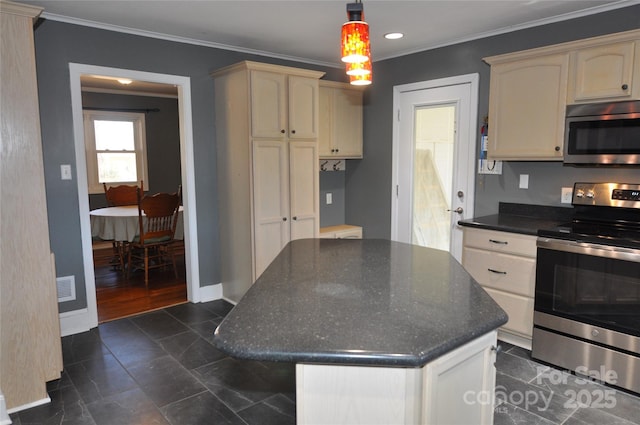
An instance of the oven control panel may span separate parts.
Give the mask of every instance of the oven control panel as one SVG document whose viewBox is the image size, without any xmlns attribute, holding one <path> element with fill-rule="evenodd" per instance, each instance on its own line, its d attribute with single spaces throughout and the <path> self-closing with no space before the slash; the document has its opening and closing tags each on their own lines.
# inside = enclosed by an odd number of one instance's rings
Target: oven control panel
<svg viewBox="0 0 640 425">
<path fill-rule="evenodd" d="M 574 187 L 572 205 L 579 205 L 606 206 L 612 206 L 630 208 L 640 208 L 640 185 L 634 184 L 608 183 L 575 183 Z"/>
</svg>

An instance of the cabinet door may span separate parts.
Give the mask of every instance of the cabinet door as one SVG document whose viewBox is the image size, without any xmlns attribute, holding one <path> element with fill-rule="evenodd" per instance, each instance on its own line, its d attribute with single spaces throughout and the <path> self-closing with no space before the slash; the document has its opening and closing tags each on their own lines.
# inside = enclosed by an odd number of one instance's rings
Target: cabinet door
<svg viewBox="0 0 640 425">
<path fill-rule="evenodd" d="M 251 119 L 252 133 L 253 137 L 268 138 L 284 138 L 287 132 L 286 113 L 287 109 L 286 86 L 286 79 L 285 75 L 277 73 L 261 71 L 251 71 Z"/>
<path fill-rule="evenodd" d="M 342 89 L 334 91 L 334 138 L 335 156 L 342 157 L 357 158 L 361 158 L 363 153 L 362 142 L 363 137 L 362 132 L 363 123 L 362 104 L 362 92 L 357 90 Z"/>
<path fill-rule="evenodd" d="M 290 239 L 289 212 L 289 181 L 287 143 L 282 141 L 260 141 L 253 141 L 253 194 L 254 226 L 255 278 L 257 279 Z"/>
<path fill-rule="evenodd" d="M 334 143 L 333 117 L 333 106 L 334 88 L 326 87 L 319 87 L 319 117 L 318 150 L 319 157 L 332 157 L 334 150 L 333 141 Z"/>
<path fill-rule="evenodd" d="M 317 151 L 317 146 L 315 142 L 305 142 L 295 141 L 289 143 L 290 157 L 290 204 L 291 226 L 291 240 L 306 238 L 317 238 L 319 234 L 319 171 Z"/>
<path fill-rule="evenodd" d="M 635 42 L 631 41 L 582 49 L 574 53 L 572 60 L 575 68 L 572 85 L 573 91 L 570 91 L 570 103 L 586 100 L 613 98 L 622 100 L 631 96 L 632 92 L 632 78 L 634 58 Z"/>
<path fill-rule="evenodd" d="M 438 425 L 443 424 L 468 424 L 489 425 L 493 424 L 494 401 L 492 397 L 495 389 L 496 332 L 492 331 L 436 359 L 425 366 L 425 380 L 422 424 Z"/>
<path fill-rule="evenodd" d="M 289 101 L 288 107 L 289 125 L 289 138 L 302 139 L 317 139 L 318 135 L 318 120 L 319 98 L 318 80 L 314 78 L 295 76 L 289 76 L 288 81 L 289 93 L 288 97 Z"/>
<path fill-rule="evenodd" d="M 568 63 L 568 54 L 563 53 L 536 58 L 492 65 L 489 116 L 489 147 L 488 154 L 491 159 L 518 160 L 561 160 L 563 153 L 564 122 L 567 93 Z"/>
</svg>

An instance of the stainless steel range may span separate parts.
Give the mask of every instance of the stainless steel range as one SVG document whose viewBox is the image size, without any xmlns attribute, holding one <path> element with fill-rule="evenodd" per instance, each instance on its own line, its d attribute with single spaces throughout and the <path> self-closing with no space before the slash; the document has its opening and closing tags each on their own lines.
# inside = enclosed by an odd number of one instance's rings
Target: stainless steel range
<svg viewBox="0 0 640 425">
<path fill-rule="evenodd" d="M 554 229 L 538 231 L 536 279 L 532 357 L 571 370 L 590 375 L 614 385 L 640 393 L 640 184 L 576 183 L 573 192 L 574 220 Z"/>
</svg>

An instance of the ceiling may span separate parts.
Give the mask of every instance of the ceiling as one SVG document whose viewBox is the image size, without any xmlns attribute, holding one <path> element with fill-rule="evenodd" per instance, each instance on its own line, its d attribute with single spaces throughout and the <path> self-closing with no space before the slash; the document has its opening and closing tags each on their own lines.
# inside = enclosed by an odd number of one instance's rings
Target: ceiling
<svg viewBox="0 0 640 425">
<path fill-rule="evenodd" d="M 45 8 L 42 17 L 46 19 L 219 48 L 332 67 L 342 67 L 339 57 L 340 27 L 347 20 L 346 4 L 352 0 L 300 0 L 296 1 L 252 0 L 99 0 L 16 0 L 21 2 Z M 374 62 L 465 41 L 606 11 L 636 4 L 640 4 L 639 0 L 422 0 L 363 0 L 365 20 L 370 24 L 372 58 Z M 175 87 L 153 87 L 137 82 L 125 87 L 110 79 L 85 77 L 82 83 L 84 87 L 92 87 L 98 90 L 123 89 L 127 91 L 152 92 L 165 91 L 165 95 L 176 95 Z M 406 35 L 400 40 L 385 40 L 384 33 L 401 32 Z"/>
</svg>

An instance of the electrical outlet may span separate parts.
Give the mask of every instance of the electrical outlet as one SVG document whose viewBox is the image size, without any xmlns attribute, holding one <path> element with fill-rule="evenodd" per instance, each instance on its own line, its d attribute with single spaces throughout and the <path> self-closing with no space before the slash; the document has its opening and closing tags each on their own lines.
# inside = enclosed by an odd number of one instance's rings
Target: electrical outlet
<svg viewBox="0 0 640 425">
<path fill-rule="evenodd" d="M 519 188 L 522 189 L 528 189 L 529 185 L 529 175 L 527 174 L 520 174 L 519 177 Z"/>
<path fill-rule="evenodd" d="M 569 204 L 572 202 L 573 188 L 571 187 L 562 187 L 561 192 L 561 203 L 565 204 Z"/>
<path fill-rule="evenodd" d="M 328 205 L 332 204 L 332 193 L 326 193 L 326 204 Z"/>
<path fill-rule="evenodd" d="M 489 174 L 502 175 L 502 161 L 498 160 L 494 160 L 480 159 L 478 165 L 478 174 Z"/>
<path fill-rule="evenodd" d="M 71 165 L 67 164 L 63 164 L 60 166 L 61 170 L 61 179 L 64 180 L 71 180 L 72 178 L 71 169 Z"/>
</svg>

